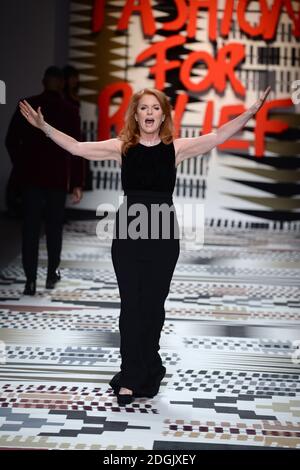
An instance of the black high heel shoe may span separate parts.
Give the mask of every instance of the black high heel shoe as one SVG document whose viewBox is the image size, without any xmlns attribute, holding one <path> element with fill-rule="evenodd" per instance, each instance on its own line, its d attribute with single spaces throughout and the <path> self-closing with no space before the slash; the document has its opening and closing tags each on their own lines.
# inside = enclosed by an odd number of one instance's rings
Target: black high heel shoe
<svg viewBox="0 0 300 470">
<path fill-rule="evenodd" d="M 47 274 L 46 284 L 45 285 L 46 289 L 54 289 L 57 282 L 59 282 L 61 279 L 61 275 L 59 270 L 58 268 L 55 272 Z"/>
<path fill-rule="evenodd" d="M 36 292 L 36 281 L 28 281 L 27 279 L 23 293 L 23 295 L 27 295 L 34 296 Z"/>
<path fill-rule="evenodd" d="M 117 393 L 117 401 L 120 406 L 123 406 L 132 403 L 134 399 L 135 398 L 133 394 L 121 394 Z"/>
</svg>

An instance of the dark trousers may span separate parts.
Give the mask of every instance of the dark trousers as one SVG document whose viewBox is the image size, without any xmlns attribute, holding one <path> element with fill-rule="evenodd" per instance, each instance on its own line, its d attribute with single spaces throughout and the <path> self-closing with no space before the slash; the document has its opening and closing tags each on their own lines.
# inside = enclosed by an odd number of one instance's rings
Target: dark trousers
<svg viewBox="0 0 300 470">
<path fill-rule="evenodd" d="M 63 190 L 55 189 L 32 187 L 24 188 L 22 195 L 23 209 L 22 242 L 22 261 L 26 279 L 30 281 L 36 280 L 38 263 L 39 242 L 41 226 L 44 217 L 45 223 L 45 227 L 47 248 L 48 260 L 48 275 L 53 273 L 59 267 L 62 245 L 62 237 L 64 218 L 64 212 L 67 193 Z"/>
<path fill-rule="evenodd" d="M 179 256 L 180 248 L 179 239 L 140 239 L 134 240 L 129 238 L 125 240 L 114 238 L 112 242 L 111 251 L 113 264 L 117 279 L 121 302 L 121 307 L 119 321 L 120 339 L 121 371 L 113 377 L 110 383 L 116 394 L 121 386 L 133 390 L 136 395 L 147 396 L 153 396 L 158 394 L 160 383 L 166 372 L 159 353 L 160 348 L 159 341 L 165 318 L 164 304 L 168 294 L 174 270 Z"/>
</svg>

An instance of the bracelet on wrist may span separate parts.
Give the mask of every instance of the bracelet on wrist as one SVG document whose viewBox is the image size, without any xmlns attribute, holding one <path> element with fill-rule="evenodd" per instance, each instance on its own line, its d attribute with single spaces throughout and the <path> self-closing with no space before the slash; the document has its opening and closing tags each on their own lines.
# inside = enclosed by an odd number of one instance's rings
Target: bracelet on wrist
<svg viewBox="0 0 300 470">
<path fill-rule="evenodd" d="M 49 137 L 51 136 L 52 130 L 48 124 L 46 124 L 45 127 L 45 132 L 44 130 L 46 137 L 50 138 Z"/>
</svg>

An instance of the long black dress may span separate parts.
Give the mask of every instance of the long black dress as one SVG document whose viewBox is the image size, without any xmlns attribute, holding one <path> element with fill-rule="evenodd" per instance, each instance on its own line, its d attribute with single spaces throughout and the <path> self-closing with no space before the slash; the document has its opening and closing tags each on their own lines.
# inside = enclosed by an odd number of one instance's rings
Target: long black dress
<svg viewBox="0 0 300 470">
<path fill-rule="evenodd" d="M 110 384 L 116 394 L 121 386 L 133 390 L 134 396 L 147 396 L 152 397 L 158 393 L 161 381 L 166 373 L 159 352 L 159 340 L 165 317 L 164 304 L 168 294 L 172 277 L 179 255 L 180 250 L 178 221 L 172 197 L 176 179 L 175 153 L 174 144 L 160 143 L 150 147 L 139 144 L 129 149 L 126 155 L 122 155 L 121 179 L 124 192 L 124 201 L 117 210 L 114 226 L 114 236 L 111 248 L 112 260 L 118 283 L 121 302 L 121 308 L 119 320 L 121 365 L 121 370 L 111 379 Z M 121 218 L 135 203 L 142 203 L 148 211 L 146 223 L 144 218 L 140 230 L 148 229 L 147 234 L 150 238 L 121 238 L 119 232 Z M 170 221 L 170 232 L 163 232 L 163 224 L 159 222 L 159 237 L 151 239 L 151 227 L 157 226 L 157 220 L 151 212 L 152 206 L 162 203 L 167 210 L 162 216 Z M 139 215 L 139 211 L 134 215 L 129 215 L 126 224 L 126 231 L 130 223 Z"/>
</svg>

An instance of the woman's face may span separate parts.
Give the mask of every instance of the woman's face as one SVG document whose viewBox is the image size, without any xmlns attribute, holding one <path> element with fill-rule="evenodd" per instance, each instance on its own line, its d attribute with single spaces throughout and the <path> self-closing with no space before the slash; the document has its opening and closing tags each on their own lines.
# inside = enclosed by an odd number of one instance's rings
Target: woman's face
<svg viewBox="0 0 300 470">
<path fill-rule="evenodd" d="M 148 94 L 144 94 L 139 100 L 136 112 L 135 117 L 139 125 L 140 131 L 143 131 L 148 134 L 158 133 L 162 122 L 164 118 L 163 112 L 160 104 L 158 100 L 154 95 Z"/>
</svg>

